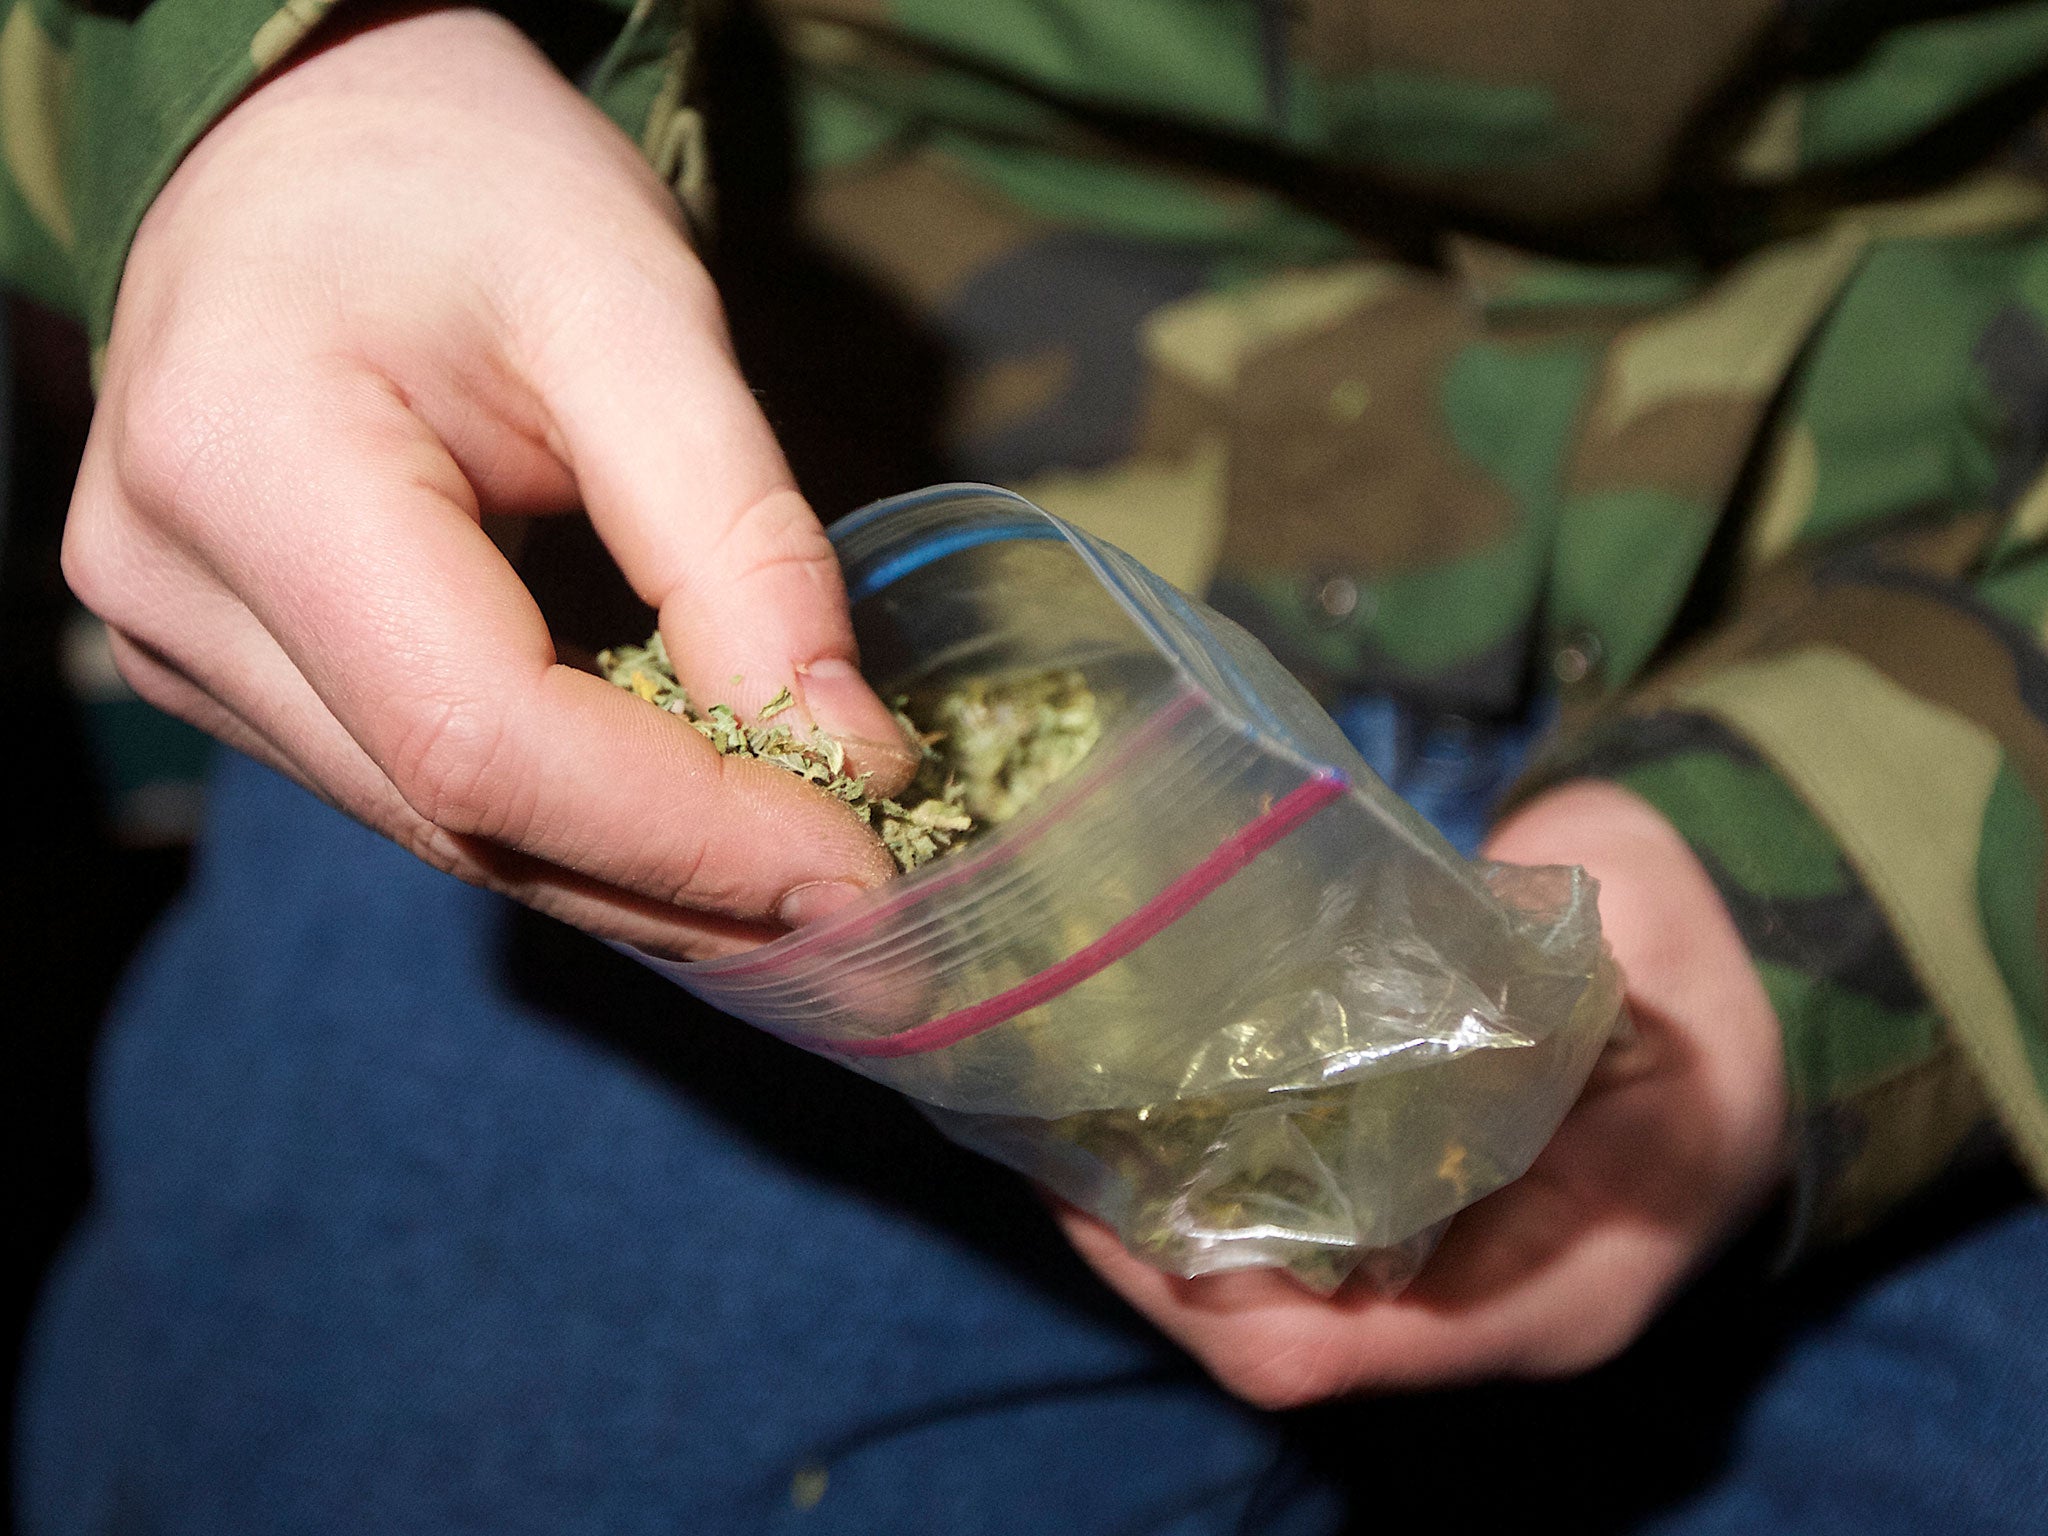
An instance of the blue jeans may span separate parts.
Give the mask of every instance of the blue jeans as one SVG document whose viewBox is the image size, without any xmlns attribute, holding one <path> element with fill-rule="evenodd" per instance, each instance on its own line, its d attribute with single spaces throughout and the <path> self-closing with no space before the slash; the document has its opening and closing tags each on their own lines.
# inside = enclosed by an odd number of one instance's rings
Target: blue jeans
<svg viewBox="0 0 2048 1536">
<path fill-rule="evenodd" d="M 24 1387 L 20 1476 L 28 1536 L 369 1532 L 1325 1533 L 1365 1525 L 1461 1531 L 1544 1521 L 1587 1532 L 2039 1532 L 2048 1500 L 2048 1218 L 2034 1205 L 2000 1207 L 1930 1251 L 1803 1311 L 1706 1290 L 1621 1365 L 1577 1383 L 1396 1400 L 1288 1416 L 1260 1415 L 1225 1397 L 1076 1264 L 1021 1181 L 948 1146 L 888 1093 L 716 1016 L 603 947 L 434 873 L 264 771 L 235 759 L 222 766 L 193 887 L 135 965 L 101 1054 L 96 1107 L 99 1191 L 45 1298 Z"/>
</svg>

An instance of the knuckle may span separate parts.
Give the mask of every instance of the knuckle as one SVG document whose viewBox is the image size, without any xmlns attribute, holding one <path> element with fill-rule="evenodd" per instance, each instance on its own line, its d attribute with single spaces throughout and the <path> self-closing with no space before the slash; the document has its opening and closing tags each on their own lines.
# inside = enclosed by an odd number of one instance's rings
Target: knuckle
<svg viewBox="0 0 2048 1536">
<path fill-rule="evenodd" d="M 678 864 L 670 870 L 664 885 L 664 894 L 668 905 L 689 908 L 725 908 L 733 905 L 732 894 L 706 879 L 712 841 L 708 837 L 698 837 L 690 841 L 682 850 Z"/>
<path fill-rule="evenodd" d="M 383 767 L 411 811 L 445 832 L 500 841 L 517 841 L 528 815 L 512 768 L 504 724 L 495 713 L 473 701 L 442 700 L 415 705 L 409 721 L 385 757 Z"/>
<path fill-rule="evenodd" d="M 148 529 L 138 525 L 120 494 L 110 484 L 103 455 L 89 449 L 76 482 L 64 522 L 60 550 L 60 568 L 66 584 L 88 610 L 117 628 L 132 629 L 147 588 L 161 578 L 164 551 Z"/>
<path fill-rule="evenodd" d="M 793 490 L 777 490 L 750 504 L 731 524 L 721 542 L 736 559 L 731 573 L 740 583 L 755 584 L 768 577 L 792 571 L 815 580 L 837 576 L 838 566 L 830 541 L 808 504 Z"/>
<path fill-rule="evenodd" d="M 744 907 L 732 862 L 719 856 L 719 840 L 705 817 L 679 818 L 661 852 L 659 870 L 648 873 L 643 887 L 671 907 L 736 912 Z M 716 754 L 703 768 L 709 777 L 699 784 L 695 798 L 701 807 L 725 804 L 731 793 L 730 777 L 735 759 Z"/>
<path fill-rule="evenodd" d="M 726 316 L 721 296 L 707 269 L 667 215 L 672 210 L 664 203 L 661 216 L 649 220 L 646 207 L 637 203 L 619 210 L 609 251 L 613 254 L 610 291 L 613 301 L 635 311 L 637 318 L 657 324 L 723 328 Z"/>
<path fill-rule="evenodd" d="M 512 305 L 516 330 L 530 347 L 542 373 L 588 357 L 590 336 L 618 337 L 626 352 L 625 364 L 652 364 L 655 358 L 709 338 L 729 346 L 725 309 L 714 283 L 687 246 L 666 225 L 650 231 L 640 217 L 607 207 L 587 208 L 581 221 L 562 221 L 570 233 L 536 235 L 535 257 Z M 590 240 L 598 229 L 607 232 L 603 278 L 591 280 Z"/>
<path fill-rule="evenodd" d="M 132 515 L 118 497 L 105 494 L 90 467 L 82 476 L 63 525 L 59 564 L 65 583 L 84 608 L 115 630 L 170 656 L 188 653 L 196 603 L 208 593 L 207 579 L 187 552 Z"/>
<path fill-rule="evenodd" d="M 636 263 L 647 293 L 670 317 L 676 317 L 692 327 L 722 335 L 727 321 L 723 300 L 707 270 L 690 249 L 664 224 L 652 232 Z"/>
<path fill-rule="evenodd" d="M 236 438 L 232 420 L 235 389 L 208 386 L 197 380 L 172 377 L 135 385 L 125 393 L 118 416 L 113 457 L 119 488 L 132 504 L 174 525 L 192 510 L 194 486 L 219 473 L 225 457 Z"/>
<path fill-rule="evenodd" d="M 94 614 L 111 622 L 117 621 L 127 585 L 125 550 L 112 525 L 111 509 L 82 494 L 75 497 L 64 526 L 59 563 L 66 584 L 83 605 Z"/>
</svg>

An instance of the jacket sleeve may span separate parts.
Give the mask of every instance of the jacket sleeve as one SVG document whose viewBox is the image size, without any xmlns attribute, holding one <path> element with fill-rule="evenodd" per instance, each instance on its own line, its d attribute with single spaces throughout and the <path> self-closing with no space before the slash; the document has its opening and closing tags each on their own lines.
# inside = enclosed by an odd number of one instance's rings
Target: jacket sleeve
<svg viewBox="0 0 2048 1536">
<path fill-rule="evenodd" d="M 0 0 L 0 280 L 84 321 L 96 352 L 106 340 L 126 252 L 147 208 L 186 151 L 247 87 L 290 55 L 332 8 L 331 0 L 155 0 L 130 20 L 98 15 L 72 0 Z M 617 38 L 586 81 L 597 102 L 641 143 L 666 177 L 689 188 L 702 183 L 701 138 L 683 91 L 687 18 L 684 0 L 654 0 L 620 16 Z M 525 6 L 511 13 L 529 26 L 545 9 Z"/>
<path fill-rule="evenodd" d="M 1730 555 L 1726 611 L 1697 645 L 1562 736 L 1522 792 L 1573 777 L 1611 777 L 1649 800 L 1681 831 L 1709 869 L 1744 935 L 1783 1026 L 1800 1131 L 1802 1231 L 1816 1239 L 1852 1234 L 1991 1138 L 1995 1125 L 2038 1184 L 2048 1183 L 2048 610 L 2048 209 L 2014 226 L 1873 240 L 1786 385 Z"/>
</svg>

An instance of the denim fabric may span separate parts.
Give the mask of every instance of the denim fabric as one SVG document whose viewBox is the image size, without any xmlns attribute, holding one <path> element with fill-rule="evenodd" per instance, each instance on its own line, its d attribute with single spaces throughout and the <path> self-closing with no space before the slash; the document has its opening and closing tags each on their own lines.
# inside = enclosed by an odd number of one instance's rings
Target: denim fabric
<svg viewBox="0 0 2048 1536">
<path fill-rule="evenodd" d="M 195 886 L 137 963 L 103 1048 L 95 1106 L 100 1190 L 45 1302 L 31 1364 L 20 1466 L 30 1533 L 693 1532 L 1328 1532 L 1338 1519 L 1335 1493 L 1308 1476 L 1278 1425 L 1228 1400 L 1103 1293 L 1070 1256 L 1022 1182 L 946 1144 L 894 1096 L 715 1015 L 605 948 L 433 872 L 264 771 L 235 759 L 220 774 Z"/>
<path fill-rule="evenodd" d="M 1364 1527 L 1459 1531 L 1515 1523 L 1676 1535 L 2039 1530 L 2048 1494 L 2048 1222 L 2029 1206 L 1867 1286 L 1848 1307 L 1788 1330 L 1730 1403 L 1712 1451 L 1679 1406 L 1756 1324 L 1743 1304 L 1713 1314 L 1705 1347 L 1639 1358 L 1590 1382 L 1403 1400 L 1304 1416 L 1262 1416 L 1227 1400 L 1080 1269 L 1020 1181 L 949 1147 L 888 1093 L 720 1018 L 598 945 L 432 872 L 259 768 L 231 759 L 220 772 L 195 885 L 134 967 L 101 1056 L 96 1109 L 99 1192 L 44 1302 L 25 1388 L 20 1473 L 28 1536 L 369 1532 L 1325 1533 L 1342 1529 L 1349 1500 Z"/>
<path fill-rule="evenodd" d="M 1727 1462 L 1712 1480 L 1677 1507 L 1646 1523 L 1643 1536 L 1749 1536 L 1761 1532 L 1792 1532 L 1804 1536 L 1887 1536 L 1892 1533 L 1968 1533 L 1972 1536 L 2038 1536 L 2048 1529 L 2048 1209 L 2029 1201 L 1952 1236 L 1814 1317 L 1798 1320 L 1753 1396 L 1736 1415 Z"/>
</svg>

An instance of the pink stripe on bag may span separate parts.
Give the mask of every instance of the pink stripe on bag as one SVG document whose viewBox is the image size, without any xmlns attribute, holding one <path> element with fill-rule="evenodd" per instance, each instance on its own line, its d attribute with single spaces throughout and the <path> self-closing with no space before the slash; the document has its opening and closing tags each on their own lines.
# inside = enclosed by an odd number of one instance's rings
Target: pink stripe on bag
<svg viewBox="0 0 2048 1536">
<path fill-rule="evenodd" d="M 1210 855 L 1171 883 L 1153 899 L 1075 953 L 1004 992 L 939 1018 L 886 1037 L 861 1040 L 827 1040 L 815 1037 L 787 1036 L 792 1044 L 829 1055 L 890 1058 L 916 1054 L 949 1046 L 1046 1002 L 1108 967 L 1172 924 L 1255 859 L 1346 791 L 1348 782 L 1335 771 L 1321 772 L 1285 795 L 1261 815 L 1223 840 Z"/>
<path fill-rule="evenodd" d="M 867 935 L 899 916 L 910 905 L 984 873 L 982 865 L 956 854 L 936 866 L 926 865 L 914 880 L 892 882 L 882 888 L 882 898 L 855 920 L 831 931 L 830 942 L 841 946 Z M 1147 754 L 1158 740 L 1202 703 L 1200 695 L 1186 692 L 1153 715 L 1117 747 L 1115 755 L 1098 764 L 1091 760 L 1081 765 L 1081 773 L 1097 773 L 1114 781 L 1122 764 Z M 694 964 L 690 969 L 725 983 L 786 964 L 780 940 L 733 959 Z M 1030 844 L 1057 823 L 1042 816 L 1031 823 L 1007 831 L 1004 846 L 1009 857 Z"/>
</svg>

